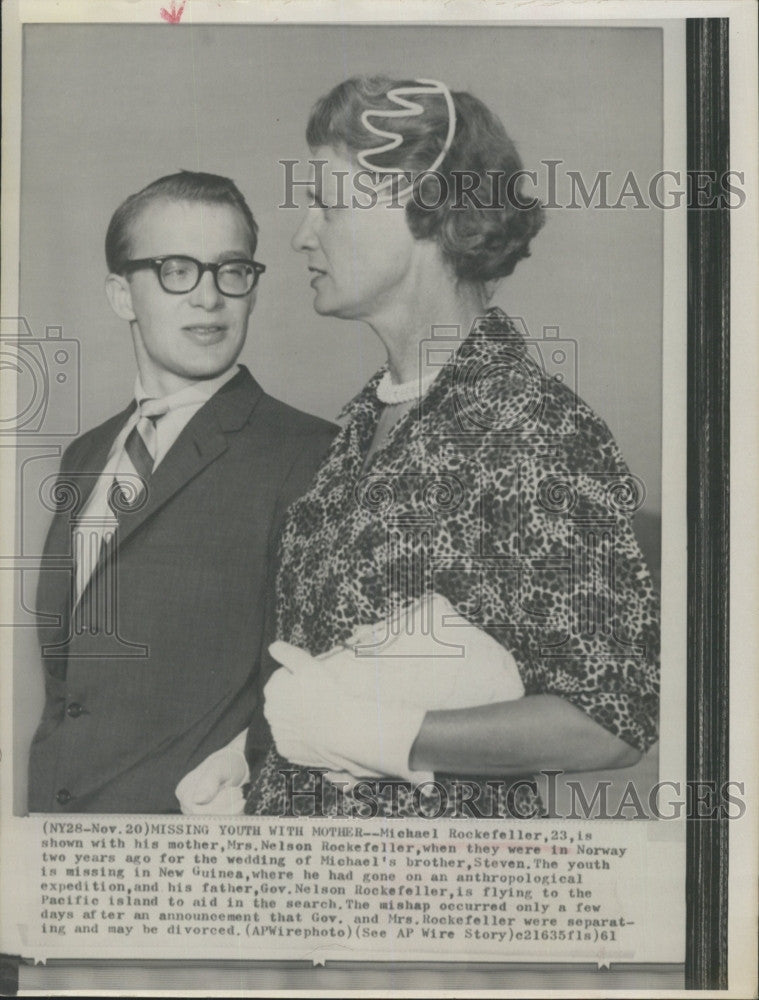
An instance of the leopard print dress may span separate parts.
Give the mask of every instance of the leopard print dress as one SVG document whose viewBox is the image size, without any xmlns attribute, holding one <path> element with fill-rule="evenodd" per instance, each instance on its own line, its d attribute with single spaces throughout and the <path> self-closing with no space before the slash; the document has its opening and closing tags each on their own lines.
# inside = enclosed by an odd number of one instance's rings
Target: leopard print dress
<svg viewBox="0 0 759 1000">
<path fill-rule="evenodd" d="M 438 377 L 416 407 L 402 417 L 366 466 L 365 460 L 382 408 L 375 391 L 381 370 L 342 411 L 347 422 L 334 441 L 307 493 L 290 507 L 280 544 L 276 615 L 278 636 L 317 655 L 348 639 L 359 626 L 378 621 L 421 594 L 435 591 L 447 597 L 459 613 L 494 637 L 515 656 L 527 696 L 546 692 L 563 697 L 631 746 L 644 751 L 657 739 L 659 678 L 659 601 L 632 528 L 632 515 L 645 499 L 643 484 L 629 472 L 608 427 L 559 377 L 549 375 L 541 359 L 550 343 L 533 344 L 501 310 L 491 308 L 456 349 L 449 350 Z M 438 775 L 430 789 L 391 788 L 361 808 L 333 787 L 325 815 L 457 815 L 456 778 Z M 293 792 L 313 790 L 315 776 L 283 761 L 272 744 L 253 771 L 246 812 L 273 815 L 293 814 Z M 516 800 L 508 794 L 515 784 L 472 778 L 494 790 L 496 806 L 524 816 L 540 814 L 538 794 L 522 780 Z M 313 796 L 302 796 L 304 814 L 313 808 Z"/>
</svg>

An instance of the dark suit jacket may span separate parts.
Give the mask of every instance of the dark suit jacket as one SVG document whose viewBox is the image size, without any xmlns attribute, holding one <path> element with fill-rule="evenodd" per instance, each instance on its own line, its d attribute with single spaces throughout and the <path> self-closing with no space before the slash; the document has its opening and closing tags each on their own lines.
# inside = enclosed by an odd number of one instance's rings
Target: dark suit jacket
<svg viewBox="0 0 759 1000">
<path fill-rule="evenodd" d="M 39 612 L 58 617 L 59 626 L 40 629 L 46 678 L 46 705 L 31 751 L 29 805 L 30 811 L 167 812 L 179 810 L 173 790 L 182 776 L 248 725 L 259 697 L 257 671 L 265 635 L 265 608 L 278 532 L 287 506 L 305 490 L 336 428 L 267 396 L 244 368 L 193 416 L 156 470 L 143 508 L 120 515 L 115 559 L 101 561 L 72 616 L 71 520 L 81 511 L 130 408 L 74 441 L 63 456 L 61 471 L 59 496 L 65 509 L 55 515 L 46 543 L 37 601 Z"/>
</svg>

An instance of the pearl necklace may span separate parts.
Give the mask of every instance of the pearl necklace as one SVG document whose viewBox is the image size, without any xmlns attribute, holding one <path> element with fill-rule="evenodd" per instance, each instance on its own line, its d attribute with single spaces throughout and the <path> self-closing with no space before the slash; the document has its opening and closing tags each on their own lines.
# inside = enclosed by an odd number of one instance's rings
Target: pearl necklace
<svg viewBox="0 0 759 1000">
<path fill-rule="evenodd" d="M 427 391 L 437 377 L 439 369 L 421 378 L 415 378 L 403 383 L 394 383 L 388 370 L 386 370 L 376 386 L 376 394 L 379 401 L 387 405 L 395 405 L 411 401 L 422 397 Z"/>
</svg>

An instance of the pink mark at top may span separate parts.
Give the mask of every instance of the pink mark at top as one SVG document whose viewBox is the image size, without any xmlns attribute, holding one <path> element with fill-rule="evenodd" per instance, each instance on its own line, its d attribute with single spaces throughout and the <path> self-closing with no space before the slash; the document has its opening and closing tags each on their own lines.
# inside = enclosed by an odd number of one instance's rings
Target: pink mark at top
<svg viewBox="0 0 759 1000">
<path fill-rule="evenodd" d="M 161 7 L 160 14 L 161 18 L 172 24 L 176 24 L 180 22 L 185 6 L 186 0 L 184 0 L 177 6 L 175 0 L 171 0 L 171 5 L 169 10 Z"/>
</svg>

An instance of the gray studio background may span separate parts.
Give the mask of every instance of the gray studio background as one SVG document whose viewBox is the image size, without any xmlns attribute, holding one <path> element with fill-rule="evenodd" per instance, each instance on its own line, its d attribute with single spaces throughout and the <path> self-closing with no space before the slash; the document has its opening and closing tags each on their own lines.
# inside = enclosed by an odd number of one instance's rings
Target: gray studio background
<svg viewBox="0 0 759 1000">
<path fill-rule="evenodd" d="M 38 337 L 51 325 L 80 343 L 81 430 L 94 426 L 128 403 L 135 373 L 128 328 L 111 313 L 105 297 L 103 241 L 109 218 L 122 199 L 159 176 L 186 167 L 232 176 L 245 195 L 262 229 L 257 257 L 267 265 L 242 358 L 268 392 L 302 408 L 332 418 L 384 359 L 368 327 L 315 315 L 304 261 L 289 248 L 300 213 L 276 207 L 283 201 L 282 159 L 309 156 L 302 136 L 312 101 L 346 76 L 368 71 L 440 79 L 454 89 L 469 89 L 499 114 L 528 166 L 545 173 L 538 161 L 556 158 L 591 181 L 598 170 L 612 171 L 610 191 L 618 190 L 630 169 L 644 184 L 662 165 L 662 33 L 656 29 L 543 27 L 125 26 L 26 25 L 24 33 L 20 274 L 20 308 Z M 662 219 L 660 211 L 551 210 L 531 255 L 501 287 L 494 300 L 538 337 L 545 324 L 578 344 L 578 391 L 610 425 L 630 466 L 646 485 L 648 511 L 660 509 L 661 451 Z M 34 629 L 16 629 L 15 682 L 16 809 L 24 809 L 26 752 L 41 709 L 42 687 Z M 28 520 L 40 546 L 48 515 L 29 513 Z M 23 573 L 22 602 L 33 604 L 34 572 Z"/>
</svg>

